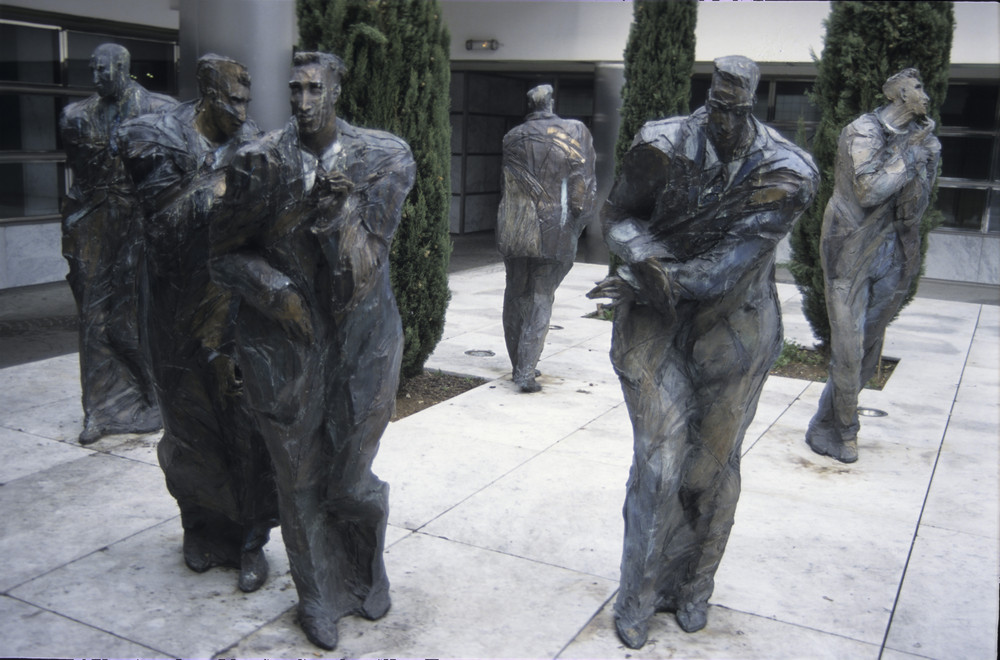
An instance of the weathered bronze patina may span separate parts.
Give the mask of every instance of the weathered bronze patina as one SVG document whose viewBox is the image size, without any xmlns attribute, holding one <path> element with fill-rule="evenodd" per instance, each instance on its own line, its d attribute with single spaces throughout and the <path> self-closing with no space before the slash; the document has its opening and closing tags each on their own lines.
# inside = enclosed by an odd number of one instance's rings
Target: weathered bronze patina
<svg viewBox="0 0 1000 660">
<path fill-rule="evenodd" d="M 774 281 L 775 247 L 815 196 L 819 176 L 810 156 L 755 119 L 751 112 L 759 74 L 756 64 L 743 56 L 716 59 L 708 102 L 693 115 L 648 122 L 635 137 L 602 215 L 606 241 L 625 264 L 590 293 L 592 297 L 612 297 L 615 311 L 611 358 L 621 383 L 634 430 L 634 456 L 624 505 L 625 531 L 620 587 L 615 607 L 616 628 L 624 643 L 639 649 L 647 640 L 649 619 L 658 610 L 673 611 L 682 630 L 693 632 L 706 625 L 708 602 L 733 521 L 740 490 L 740 452 L 744 434 L 754 415 L 763 383 L 781 348 L 781 317 Z"/>
<path fill-rule="evenodd" d="M 226 169 L 239 147 L 260 134 L 247 115 L 251 79 L 243 64 L 214 54 L 200 57 L 196 71 L 200 98 L 179 105 L 160 115 L 145 115 L 125 123 L 120 132 L 126 166 L 134 182 L 145 215 L 144 228 L 145 254 L 139 318 L 165 429 L 157 451 L 170 493 L 178 500 L 184 532 L 184 558 L 190 569 L 200 572 L 217 565 L 240 568 L 239 588 L 253 592 L 265 582 L 269 570 L 262 548 L 277 520 L 277 498 L 270 460 L 248 409 L 232 353 L 233 294 L 209 280 L 209 227 L 220 206 L 225 187 Z"/>
<path fill-rule="evenodd" d="M 63 203 L 63 254 L 69 265 L 67 277 L 79 311 L 79 341 L 84 428 L 79 437 L 80 444 L 89 444 L 108 434 L 154 431 L 161 427 L 149 370 L 140 348 L 138 321 L 138 275 L 142 254 L 139 205 L 124 166 L 116 129 L 125 121 L 136 116 L 167 110 L 177 102 L 168 97 L 148 92 L 130 78 L 130 54 L 123 46 L 103 43 L 94 50 L 90 63 L 97 94 L 66 106 L 60 119 L 60 129 L 74 181 Z"/>
<path fill-rule="evenodd" d="M 528 91 L 529 113 L 525 122 L 507 133 L 503 142 L 503 192 L 498 215 L 497 237 L 498 249 L 504 257 L 506 273 L 503 319 L 506 345 L 513 369 L 513 381 L 524 392 L 535 392 L 542 389 L 536 380 L 536 367 L 542 352 L 550 321 L 555 291 L 573 265 L 578 239 L 593 208 L 596 189 L 595 165 L 596 157 L 590 132 L 581 122 L 562 118 L 553 113 L 552 86 L 542 85 Z"/>
<path fill-rule="evenodd" d="M 297 52 L 290 84 L 293 119 L 288 126 L 242 148 L 233 161 L 227 180 L 227 211 L 211 228 L 213 278 L 239 297 L 235 345 L 247 399 L 274 465 L 280 505 L 281 528 L 299 598 L 298 619 L 310 641 L 328 650 L 337 645 L 337 620 L 350 613 L 377 620 L 390 608 L 389 585 L 382 557 L 388 510 L 388 486 L 370 470 L 383 432 L 390 419 L 398 386 L 403 341 L 401 321 L 389 280 L 389 247 L 415 176 L 415 163 L 407 144 L 389 133 L 353 127 L 334 114 L 344 68 L 339 58 L 325 53 Z"/>
<path fill-rule="evenodd" d="M 929 101 L 916 70 L 910 67 L 888 78 L 882 90 L 889 103 L 856 119 L 841 131 L 836 159 L 834 190 L 825 210 L 821 239 L 821 250 L 827 309 L 831 333 L 830 375 L 805 438 L 813 451 L 850 464 L 858 459 L 857 436 L 860 427 L 857 409 L 859 392 L 875 372 L 879 362 L 885 330 L 899 310 L 921 267 L 919 228 L 937 175 L 941 144 L 933 134 L 934 122 L 926 116 Z"/>
</svg>

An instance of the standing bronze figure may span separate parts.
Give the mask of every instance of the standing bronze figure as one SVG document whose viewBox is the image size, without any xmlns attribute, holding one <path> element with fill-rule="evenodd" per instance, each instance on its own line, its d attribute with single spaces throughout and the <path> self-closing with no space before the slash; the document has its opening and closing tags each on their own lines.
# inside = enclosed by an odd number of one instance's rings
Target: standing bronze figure
<svg viewBox="0 0 1000 660">
<path fill-rule="evenodd" d="M 615 607 L 616 628 L 621 639 L 632 648 L 640 648 L 647 640 L 649 619 L 658 610 L 674 611 L 680 628 L 690 633 L 705 627 L 714 580 L 732 526 L 739 493 L 741 445 L 769 369 L 781 350 L 782 326 L 774 278 L 775 247 L 815 196 L 819 176 L 810 156 L 755 119 L 751 112 L 759 79 L 758 66 L 743 56 L 717 58 L 707 104 L 689 116 L 648 122 L 635 137 L 601 217 L 609 247 L 626 264 L 594 288 L 591 297 L 612 297 L 615 311 L 611 358 L 621 383 L 634 430 L 634 456 L 624 505 L 625 531 L 620 587 Z"/>
<path fill-rule="evenodd" d="M 187 565 L 198 573 L 218 565 L 240 568 L 239 589 L 254 591 L 265 582 L 269 570 L 262 547 L 277 524 L 277 498 L 270 460 L 247 407 L 232 354 L 232 294 L 209 279 L 209 222 L 220 209 L 227 167 L 240 146 L 260 134 L 247 115 L 251 80 L 244 65 L 216 54 L 200 57 L 196 70 L 200 98 L 174 107 L 162 115 L 146 115 L 126 122 L 120 132 L 126 162 L 144 210 L 145 255 L 140 322 L 165 429 L 157 451 L 170 493 L 178 500 L 184 532 L 183 556 Z"/>
<path fill-rule="evenodd" d="M 536 368 L 549 326 L 555 291 L 573 265 L 578 239 L 593 208 L 596 191 L 595 163 L 596 157 L 590 132 L 580 121 L 560 118 L 554 111 L 551 85 L 540 85 L 527 93 L 530 113 L 525 122 L 507 133 L 503 142 L 503 195 L 499 206 L 497 233 L 498 248 L 504 259 L 506 270 L 503 321 L 506 345 L 513 369 L 513 381 L 523 392 L 537 392 L 542 388 L 536 381 Z"/>
<path fill-rule="evenodd" d="M 337 620 L 350 613 L 377 620 L 390 608 L 389 585 L 382 557 L 388 510 L 388 487 L 370 469 L 394 407 L 403 347 L 402 325 L 389 280 L 389 248 L 415 175 L 415 163 L 406 143 L 389 133 L 353 127 L 334 114 L 345 65 L 327 53 L 301 52 L 294 56 L 290 85 L 293 122 L 242 149 L 232 163 L 227 182 L 227 213 L 212 227 L 213 277 L 239 297 L 236 345 L 246 396 L 275 467 L 282 531 L 299 597 L 298 618 L 310 642 L 329 650 L 337 645 Z"/>
<path fill-rule="evenodd" d="M 138 271 L 142 253 L 140 213 L 133 189 L 124 167 L 117 131 L 122 122 L 139 115 L 166 110 L 176 104 L 172 98 L 148 92 L 130 78 L 130 54 L 123 46 L 103 43 L 94 50 L 90 63 L 97 94 L 67 106 L 60 117 L 60 129 L 74 181 L 63 204 L 63 253 L 70 267 L 67 277 L 78 308 L 81 376 L 84 428 L 79 437 L 80 444 L 89 444 L 108 434 L 150 432 L 161 428 L 148 366 L 143 358 L 138 337 Z"/>
<path fill-rule="evenodd" d="M 886 328 L 898 312 L 921 269 L 919 228 L 937 175 L 941 144 L 933 134 L 934 122 L 926 116 L 929 100 L 916 69 L 908 68 L 888 78 L 882 90 L 889 103 L 860 117 L 843 129 L 838 142 L 834 189 L 824 213 L 821 242 L 826 301 L 831 333 L 829 377 L 806 435 L 807 444 L 816 452 L 848 464 L 858 459 L 857 436 L 860 426 L 857 410 L 858 394 L 877 369 Z"/>
</svg>

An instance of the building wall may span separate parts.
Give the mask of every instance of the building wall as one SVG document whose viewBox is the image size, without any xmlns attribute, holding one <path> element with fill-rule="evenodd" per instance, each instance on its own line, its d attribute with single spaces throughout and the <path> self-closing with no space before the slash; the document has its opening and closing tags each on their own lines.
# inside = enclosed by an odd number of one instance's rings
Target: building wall
<svg viewBox="0 0 1000 660">
<path fill-rule="evenodd" d="M 452 36 L 451 57 L 457 69 L 476 67 L 495 71 L 590 66 L 595 80 L 593 127 L 596 143 L 613 145 L 617 127 L 617 103 L 621 82 L 621 61 L 632 17 L 632 3 L 619 1 L 517 0 L 442 0 L 443 12 Z M 695 56 L 703 65 L 721 54 L 742 53 L 765 65 L 787 69 L 810 68 L 813 55 L 822 52 L 823 22 L 829 11 L 829 2 L 700 2 Z M 59 280 L 67 270 L 60 254 L 58 225 L 0 224 L 0 288 Z M 927 262 L 927 277 L 1000 284 L 1000 235 L 939 231 L 933 234 Z M 4 5 L 170 29 L 179 29 L 183 5 L 197 0 L 4 0 Z M 982 75 L 998 79 L 1000 59 L 1000 3 L 957 2 L 955 8 L 957 24 L 951 58 L 953 68 L 970 65 Z M 491 209 L 485 207 L 465 216 L 465 231 L 490 228 Z M 283 92 L 263 94 L 264 80 L 282 76 L 254 71 L 256 100 L 280 96 L 284 102 L 284 80 L 277 81 Z M 499 44 L 496 50 L 466 50 L 466 40 L 494 40 Z M 483 188 L 484 182 L 459 161 L 455 178 L 464 176 Z M 197 51 L 202 43 L 225 52 L 225 41 L 205 39 L 192 47 Z M 242 43 L 251 45 L 261 40 L 259 32 Z M 268 34 L 269 39 L 291 40 L 293 36 Z M 602 149 L 604 169 L 610 172 L 610 161 Z M 606 174 L 600 183 L 604 192 L 611 185 Z M 220 6 L 241 0 L 209 0 Z M 252 26 L 236 32 L 264 29 Z M 276 122 L 268 118 L 265 129 Z M 779 253 L 787 259 L 787 247 Z"/>
</svg>

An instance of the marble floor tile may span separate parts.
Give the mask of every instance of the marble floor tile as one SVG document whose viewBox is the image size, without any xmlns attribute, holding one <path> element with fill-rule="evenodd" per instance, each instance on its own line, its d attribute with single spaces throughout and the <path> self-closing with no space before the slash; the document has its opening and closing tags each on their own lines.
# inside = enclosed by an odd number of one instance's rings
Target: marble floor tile
<svg viewBox="0 0 1000 660">
<path fill-rule="evenodd" d="M 625 404 L 621 403 L 580 429 L 556 443 L 546 452 L 556 455 L 565 455 L 603 463 L 626 469 L 631 466 L 633 453 L 633 429 Z"/>
<path fill-rule="evenodd" d="M 53 399 L 39 398 L 47 401 L 33 407 L 0 412 L 0 426 L 71 444 L 78 444 L 78 438 L 83 429 L 83 420 L 84 416 L 79 395 L 69 398 Z"/>
<path fill-rule="evenodd" d="M 184 565 L 181 552 L 182 532 L 179 522 L 170 521 L 146 530 L 64 566 L 11 591 L 11 595 L 46 609 L 57 611 L 80 622 L 112 633 L 178 658 L 209 658 L 236 643 L 296 604 L 297 600 L 279 530 L 275 530 L 265 549 L 270 566 L 270 575 L 264 587 L 247 595 L 237 589 L 238 570 L 217 568 L 198 575 Z"/>
<path fill-rule="evenodd" d="M 613 580 L 618 579 L 624 525 L 621 512 L 629 469 L 550 452 L 545 452 L 497 481 L 423 528 L 423 532 L 463 543 L 563 567 Z"/>
<path fill-rule="evenodd" d="M 934 658 L 997 658 L 998 602 L 997 594 L 998 574 L 998 542 L 996 537 L 986 538 L 921 525 L 902 585 L 886 643 L 887 648 Z"/>
<path fill-rule="evenodd" d="M 10 414 L 26 409 L 35 408 L 44 403 L 58 400 L 75 399 L 79 408 L 81 392 L 78 355 L 74 353 L 48 359 L 0 369 L 0 425 L 11 427 L 8 419 Z"/>
<path fill-rule="evenodd" d="M 543 375 L 541 392 L 529 394 L 523 393 L 508 379 L 498 380 L 471 390 L 431 408 L 418 413 L 421 426 L 439 429 L 437 433 L 456 433 L 460 438 L 484 439 L 498 443 L 538 450 L 543 450 L 587 424 L 620 403 L 620 398 L 613 397 L 606 389 L 581 382 L 548 380 Z"/>
<path fill-rule="evenodd" d="M 34 474 L 59 464 L 79 459 L 94 454 L 92 450 L 68 444 L 22 432 L 0 427 L 0 483 L 6 484 L 19 478 Z"/>
<path fill-rule="evenodd" d="M 685 633 L 680 629 L 672 613 L 657 613 L 650 622 L 648 641 L 640 650 L 633 650 L 624 646 L 615 633 L 612 600 L 572 641 L 560 654 L 558 658 L 618 658 L 624 660 L 635 658 L 677 658 L 715 660 L 721 658 L 757 658 L 799 660 L 805 658 L 838 660 L 844 658 L 878 660 L 879 646 L 824 632 L 718 606 L 709 606 L 707 627 L 695 633 Z"/>
<path fill-rule="evenodd" d="M 484 437 L 467 437 L 469 422 L 453 424 L 443 427 L 435 423 L 421 422 L 418 415 L 391 424 L 384 437 L 373 467 L 376 474 L 390 485 L 390 523 L 408 529 L 419 529 L 535 455 L 534 451 L 488 440 Z"/>
<path fill-rule="evenodd" d="M 148 464 L 97 453 L 77 460 L 59 464 L 37 473 L 34 478 L 17 480 L 0 488 L 0 508 L 5 513 L 0 518 L 0 557 L 18 557 L 16 562 L 0 562 L 0 589 L 5 591 L 40 574 L 97 551 L 106 546 L 178 515 L 176 504 L 167 492 L 161 470 Z"/>
<path fill-rule="evenodd" d="M 859 445 L 860 458 L 856 463 L 846 464 L 816 453 L 804 442 L 804 429 L 779 422 L 763 435 L 743 459 L 741 472 L 743 492 L 751 491 L 808 502 L 822 509 L 831 507 L 862 516 L 884 516 L 916 525 L 937 456 L 936 449 L 915 447 L 863 438 Z"/>
<path fill-rule="evenodd" d="M 611 596 L 617 586 L 615 582 L 418 533 L 389 548 L 385 557 L 390 578 L 393 607 L 383 619 L 373 622 L 356 617 L 343 618 L 339 624 L 340 641 L 334 655 L 339 657 L 504 658 L 530 658 L 553 657 Z M 227 651 L 229 657 L 312 657 L 318 654 L 295 625 L 292 614 L 286 614 Z"/>
<path fill-rule="evenodd" d="M 7 658 L 41 658 L 45 657 L 110 658 L 148 658 L 166 655 L 163 651 L 143 646 L 124 638 L 6 596 L 0 596 L 0 653 Z M 127 607 L 127 600 L 117 605 Z"/>
<path fill-rule="evenodd" d="M 733 529 L 720 567 L 715 578 L 715 592 L 709 603 L 873 644 L 880 644 L 885 633 L 916 525 L 881 516 L 861 514 L 832 507 L 823 507 L 791 497 L 746 491 L 741 496 Z"/>
<path fill-rule="evenodd" d="M 468 332 L 440 342 L 425 364 L 425 369 L 440 369 L 447 372 L 480 377 L 491 380 L 511 374 L 511 368 L 504 341 L 502 330 L 491 332 Z M 493 355 L 471 354 L 468 352 L 489 352 Z"/>
<path fill-rule="evenodd" d="M 1000 449 L 997 442 L 998 430 L 996 422 L 984 423 L 973 418 L 970 404 L 956 404 L 939 456 L 921 519 L 921 524 L 996 539 L 1000 530 L 1000 489 L 998 475 L 1000 471 Z"/>
</svg>

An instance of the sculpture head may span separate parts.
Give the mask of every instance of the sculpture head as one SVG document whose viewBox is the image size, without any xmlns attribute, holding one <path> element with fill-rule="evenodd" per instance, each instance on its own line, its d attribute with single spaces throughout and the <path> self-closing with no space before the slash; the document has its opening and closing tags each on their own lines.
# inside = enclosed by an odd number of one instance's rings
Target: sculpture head
<svg viewBox="0 0 1000 660">
<path fill-rule="evenodd" d="M 743 56 L 727 56 L 714 60 L 715 65 L 706 105 L 708 112 L 707 135 L 720 158 L 726 160 L 743 153 L 753 140 L 755 131 L 752 115 L 752 109 L 756 99 L 756 90 L 760 77 L 759 69 L 755 62 Z"/>
<path fill-rule="evenodd" d="M 528 101 L 528 108 L 530 113 L 539 112 L 552 113 L 554 108 L 553 89 L 551 85 L 547 84 L 543 84 L 535 87 L 528 91 L 527 95 Z"/>
<path fill-rule="evenodd" d="M 895 108 L 900 125 L 904 125 L 910 121 L 924 118 L 928 112 L 930 99 L 924 90 L 919 71 L 914 68 L 906 68 L 887 79 L 882 89 L 884 95 Z"/>
<path fill-rule="evenodd" d="M 117 44 L 108 43 L 99 45 L 93 52 L 90 59 L 90 66 L 93 82 L 99 95 L 103 98 L 111 100 L 118 100 L 131 81 L 130 74 L 130 52 L 125 48 Z"/>
<path fill-rule="evenodd" d="M 335 106 L 341 91 L 340 83 L 347 70 L 341 59 L 329 53 L 315 52 L 299 52 L 294 55 L 292 76 L 289 83 L 292 112 L 296 120 L 300 137 L 304 145 L 314 151 L 320 151 L 330 144 L 336 137 L 336 119 Z"/>
<path fill-rule="evenodd" d="M 199 98 L 196 123 L 198 130 L 210 140 L 214 142 L 223 142 L 236 133 L 247 120 L 247 113 L 251 95 L 250 91 L 251 79 L 246 67 L 233 59 L 213 54 L 207 54 L 198 59 L 196 76 L 199 92 Z"/>
</svg>

